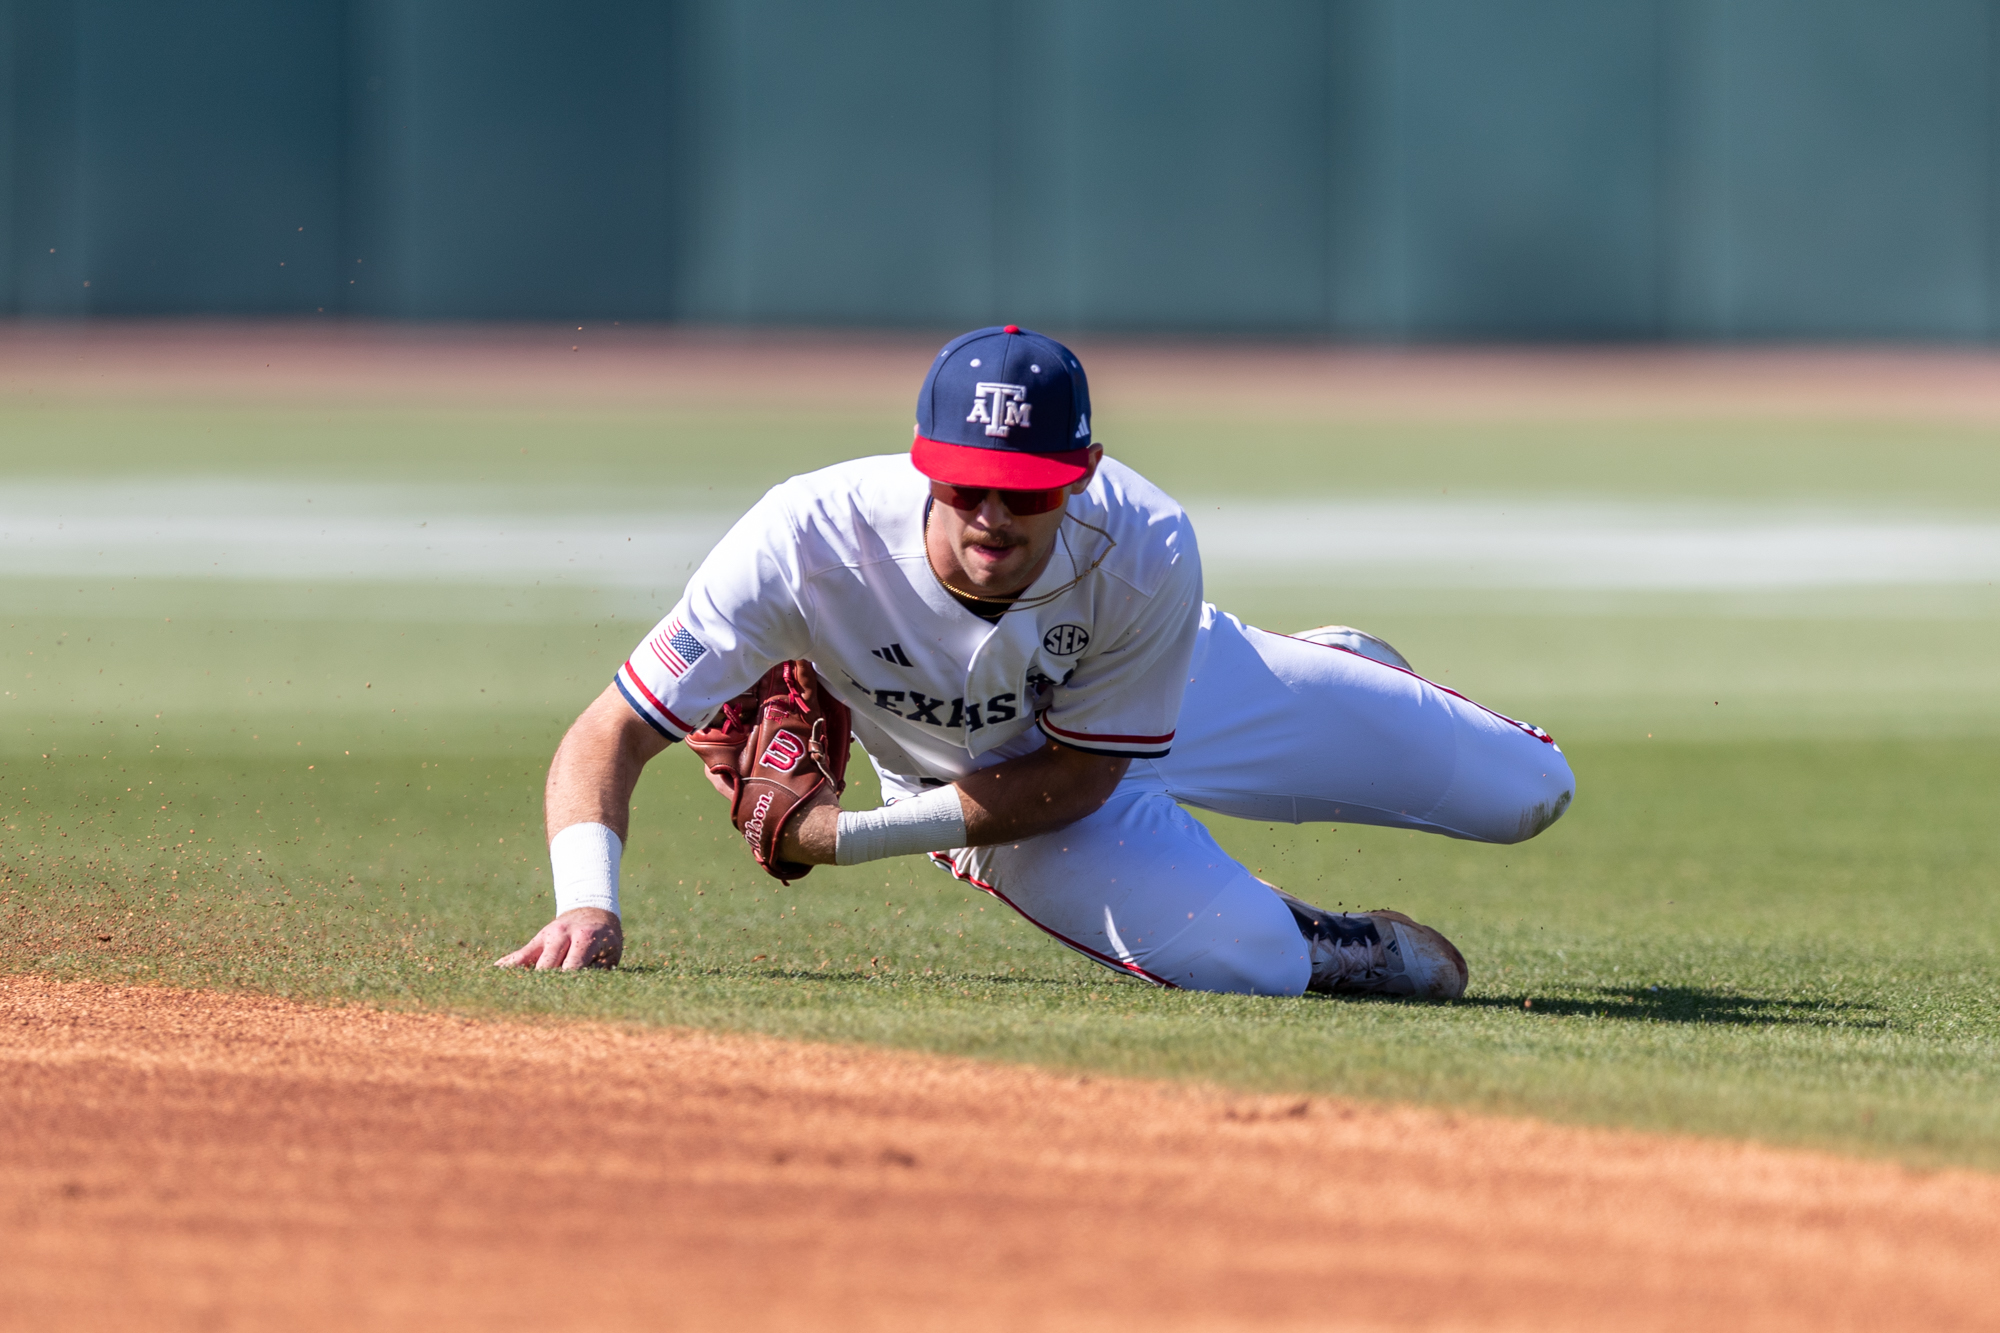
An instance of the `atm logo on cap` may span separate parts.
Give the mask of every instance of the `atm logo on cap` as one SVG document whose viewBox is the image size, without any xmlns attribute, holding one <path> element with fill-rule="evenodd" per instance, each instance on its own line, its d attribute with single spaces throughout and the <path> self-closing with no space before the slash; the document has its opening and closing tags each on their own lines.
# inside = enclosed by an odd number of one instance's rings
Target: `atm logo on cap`
<svg viewBox="0 0 2000 1333">
<path fill-rule="evenodd" d="M 969 423 L 985 423 L 985 435 L 1006 438 L 1012 426 L 1029 427 L 1031 404 L 1025 401 L 1026 386 L 988 382 L 978 382 L 972 413 L 965 419 Z"/>
</svg>

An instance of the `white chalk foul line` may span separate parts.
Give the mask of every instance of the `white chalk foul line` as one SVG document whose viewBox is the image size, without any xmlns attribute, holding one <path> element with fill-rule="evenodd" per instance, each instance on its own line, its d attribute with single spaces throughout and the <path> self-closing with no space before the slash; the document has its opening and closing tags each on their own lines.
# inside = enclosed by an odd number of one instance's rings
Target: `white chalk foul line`
<svg viewBox="0 0 2000 1333">
<path fill-rule="evenodd" d="M 1817 512 L 1737 506 L 1643 505 L 1624 503 L 1429 503 L 1352 501 L 1340 503 L 1190 505 L 1208 569 L 1217 573 L 1250 574 L 1285 582 L 1316 582 L 1332 577 L 1348 583 L 1435 587 L 1693 591 L 1986 584 L 2000 578 L 2000 519 Z"/>
<path fill-rule="evenodd" d="M 1991 584 L 2000 581 L 2000 517 L 1810 511 L 1755 506 L 1568 502 L 1396 501 L 1286 502 L 1198 499 L 1188 503 L 1210 576 L 1309 585 L 1688 591 Z M 0 575 L 518 583 L 533 581 L 677 589 L 742 510 L 740 500 L 646 510 L 599 497 L 532 497 L 516 492 L 172 481 L 146 485 L 7 484 L 0 488 Z"/>
<path fill-rule="evenodd" d="M 156 487 L 7 487 L 0 491 L 0 574 L 17 576 L 196 577 L 265 580 L 443 581 L 505 584 L 538 580 L 646 587 L 680 585 L 741 512 L 733 501 L 727 512 L 544 511 L 522 508 L 523 495 L 438 489 L 170 483 Z"/>
</svg>

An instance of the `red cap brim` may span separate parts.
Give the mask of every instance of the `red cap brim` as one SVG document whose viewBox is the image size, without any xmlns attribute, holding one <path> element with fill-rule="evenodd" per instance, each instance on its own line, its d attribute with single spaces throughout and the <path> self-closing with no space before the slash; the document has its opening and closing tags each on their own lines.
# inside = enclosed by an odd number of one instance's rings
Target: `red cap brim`
<svg viewBox="0 0 2000 1333">
<path fill-rule="evenodd" d="M 1078 482 L 1090 473 L 1090 448 L 1051 454 L 1041 454 L 959 445 L 917 436 L 910 451 L 915 468 L 932 479 L 960 486 L 980 486 L 1025 490 L 1045 490 Z"/>
</svg>

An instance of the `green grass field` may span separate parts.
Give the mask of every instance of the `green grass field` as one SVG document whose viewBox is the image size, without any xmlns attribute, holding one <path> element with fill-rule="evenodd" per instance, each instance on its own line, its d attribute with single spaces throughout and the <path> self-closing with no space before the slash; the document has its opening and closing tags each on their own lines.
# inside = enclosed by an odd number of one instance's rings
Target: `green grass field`
<svg viewBox="0 0 2000 1333">
<path fill-rule="evenodd" d="M 539 926 L 550 906 L 538 810 L 541 774 L 560 731 L 675 594 L 682 574 L 663 570 L 657 586 L 154 576 L 141 564 L 125 573 L 0 575 L 0 969 L 264 990 L 322 1000 L 714 1026 L 1252 1087 L 1389 1097 L 2000 1168 L 2000 725 L 2000 600 L 1991 586 L 1632 593 L 1281 583 L 1217 571 L 1214 600 L 1274 629 L 1345 620 L 1387 635 L 1429 675 L 1557 734 L 1580 777 L 1576 806 L 1542 839 L 1503 849 L 1375 830 L 1212 822 L 1223 842 L 1265 876 L 1330 905 L 1396 905 L 1448 931 L 1472 961 L 1472 994 L 1458 1005 L 1254 1000 L 1153 991 L 1082 963 L 994 904 L 914 860 L 819 872 L 787 889 L 755 872 L 686 753 L 670 750 L 641 784 L 627 869 L 628 966 L 613 974 L 559 977 L 496 973 L 487 963 Z M 644 504 L 732 513 L 789 470 L 892 447 L 908 433 L 900 409 L 813 415 L 140 404 L 0 404 L 0 483 L 144 484 L 173 478 L 455 486 L 525 510 Z M 1981 519 L 2000 511 L 2000 441 L 1987 429 L 1840 423 L 1369 425 L 1214 417 L 1101 421 L 1115 451 L 1180 494 L 1209 497 L 1471 495 L 1788 505 Z"/>
</svg>

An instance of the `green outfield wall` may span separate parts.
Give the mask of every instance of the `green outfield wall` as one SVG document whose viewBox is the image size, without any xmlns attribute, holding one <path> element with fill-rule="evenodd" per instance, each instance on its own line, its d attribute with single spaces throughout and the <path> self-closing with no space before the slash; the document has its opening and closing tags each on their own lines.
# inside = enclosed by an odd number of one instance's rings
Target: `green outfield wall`
<svg viewBox="0 0 2000 1333">
<path fill-rule="evenodd" d="M 0 312 L 37 315 L 190 313 L 659 319 L 735 323 L 955 326 L 1005 319 L 1063 329 L 1234 331 L 1374 340 L 1827 338 L 1984 340 L 2000 334 L 1999 5 L 1992 0 L 1089 0 L 569 3 L 510 0 L 0 0 Z"/>
</svg>

